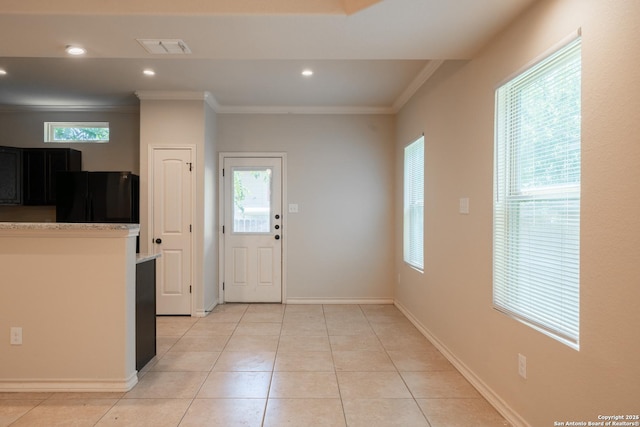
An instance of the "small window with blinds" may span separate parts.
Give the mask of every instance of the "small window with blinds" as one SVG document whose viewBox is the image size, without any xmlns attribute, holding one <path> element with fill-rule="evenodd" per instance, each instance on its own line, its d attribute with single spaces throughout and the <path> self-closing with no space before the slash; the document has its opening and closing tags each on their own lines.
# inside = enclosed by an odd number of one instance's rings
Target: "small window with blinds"
<svg viewBox="0 0 640 427">
<path fill-rule="evenodd" d="M 496 90 L 496 120 L 494 178 L 494 227 L 493 302 L 495 308 L 574 348 L 579 349 L 579 302 L 581 139 L 581 40 L 575 38 Z"/>
<path fill-rule="evenodd" d="M 424 137 L 421 137 L 406 147 L 404 151 L 404 218 L 403 255 L 404 261 L 413 267 L 422 271 L 424 267 L 424 258 L 423 254 L 424 244 L 423 234 L 424 218 Z"/>
</svg>

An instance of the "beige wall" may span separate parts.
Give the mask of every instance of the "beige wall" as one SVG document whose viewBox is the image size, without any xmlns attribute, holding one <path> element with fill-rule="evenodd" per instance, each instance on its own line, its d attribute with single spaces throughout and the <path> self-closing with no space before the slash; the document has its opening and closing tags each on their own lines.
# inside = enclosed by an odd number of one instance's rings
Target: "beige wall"
<svg viewBox="0 0 640 427">
<path fill-rule="evenodd" d="M 208 310 L 218 302 L 219 291 L 218 278 L 218 182 L 216 178 L 218 173 L 217 140 L 217 116 L 209 105 L 205 105 L 205 113 L 204 172 L 204 209 L 203 228 L 204 232 L 203 245 L 203 254 L 205 261 L 203 267 L 203 278 L 202 301 L 201 306 Z"/>
<path fill-rule="evenodd" d="M 394 268 L 393 256 L 394 246 L 393 226 L 394 180 L 393 150 L 394 120 L 393 116 L 327 115 L 218 115 L 217 149 L 222 152 L 287 152 L 287 179 L 288 203 L 298 203 L 300 212 L 296 214 L 287 214 L 287 242 L 288 270 L 286 296 L 288 300 L 356 299 L 361 300 L 393 298 Z"/>
<path fill-rule="evenodd" d="M 150 185 L 149 168 L 149 151 L 151 146 L 195 146 L 195 194 L 193 234 L 194 244 L 193 263 L 193 284 L 194 294 L 192 314 L 202 315 L 215 304 L 217 296 L 217 283 L 211 279 L 217 276 L 217 254 L 211 249 L 216 246 L 215 236 L 211 231 L 211 223 L 216 217 L 210 217 L 212 206 L 205 207 L 215 196 L 215 187 L 210 178 L 215 159 L 215 115 L 211 109 L 204 101 L 204 95 L 200 94 L 200 99 L 186 100 L 156 100 L 150 99 L 141 101 L 140 126 L 140 172 L 141 180 L 140 205 L 141 229 L 140 233 L 141 252 L 150 251 L 151 225 L 148 206 Z"/>
<path fill-rule="evenodd" d="M 402 283 L 396 289 L 397 301 L 466 373 L 517 425 L 550 426 L 556 421 L 598 421 L 598 415 L 637 414 L 640 391 L 640 262 L 640 143 L 639 97 L 640 41 L 640 2 L 633 0 L 554 0 L 538 2 L 469 62 L 447 62 L 397 115 L 396 179 L 396 260 Z M 583 73 L 580 350 L 576 351 L 492 309 L 492 200 L 494 89 L 504 79 L 581 26 L 583 37 Z M 424 130 L 426 148 L 425 271 L 422 275 L 403 264 L 401 250 L 402 147 Z M 519 352 L 527 357 L 528 379 L 518 377 L 517 360 Z M 458 215 L 458 198 L 470 197 L 470 215 Z"/>
</svg>

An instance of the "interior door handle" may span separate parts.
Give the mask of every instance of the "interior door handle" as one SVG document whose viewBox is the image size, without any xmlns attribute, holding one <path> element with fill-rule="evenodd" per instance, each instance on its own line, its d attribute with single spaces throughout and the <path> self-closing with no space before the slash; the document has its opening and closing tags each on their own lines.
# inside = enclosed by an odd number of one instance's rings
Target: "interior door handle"
<svg viewBox="0 0 640 427">
<path fill-rule="evenodd" d="M 158 238 L 156 240 L 155 238 L 155 242 L 156 244 L 160 244 L 162 243 L 162 239 Z"/>
</svg>

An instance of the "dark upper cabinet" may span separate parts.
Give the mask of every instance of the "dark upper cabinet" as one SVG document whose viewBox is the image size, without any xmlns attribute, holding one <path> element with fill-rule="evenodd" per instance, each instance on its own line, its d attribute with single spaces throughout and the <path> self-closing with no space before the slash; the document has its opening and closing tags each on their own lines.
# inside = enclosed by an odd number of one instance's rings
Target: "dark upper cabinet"
<svg viewBox="0 0 640 427">
<path fill-rule="evenodd" d="M 50 149 L 23 149 L 23 204 L 28 205 L 55 205 L 56 201 L 56 173 L 63 171 L 81 171 L 81 152 L 76 150 L 63 148 L 54 148 Z"/>
<path fill-rule="evenodd" d="M 0 147 L 0 205 L 18 205 L 22 203 L 22 150 L 17 148 L 5 147 Z"/>
</svg>

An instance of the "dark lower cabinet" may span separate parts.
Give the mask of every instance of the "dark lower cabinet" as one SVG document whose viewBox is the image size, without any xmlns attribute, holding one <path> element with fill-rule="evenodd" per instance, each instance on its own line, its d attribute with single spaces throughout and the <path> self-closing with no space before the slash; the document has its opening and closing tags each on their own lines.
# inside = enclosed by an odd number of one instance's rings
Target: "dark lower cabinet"
<svg viewBox="0 0 640 427">
<path fill-rule="evenodd" d="M 19 148 L 5 147 L 0 147 L 0 205 L 18 205 L 22 203 L 22 152 Z"/>
<path fill-rule="evenodd" d="M 156 263 L 155 258 L 147 261 L 141 262 L 136 265 L 136 368 L 139 372 L 156 354 L 156 293 L 155 289 L 156 273 Z"/>
</svg>

